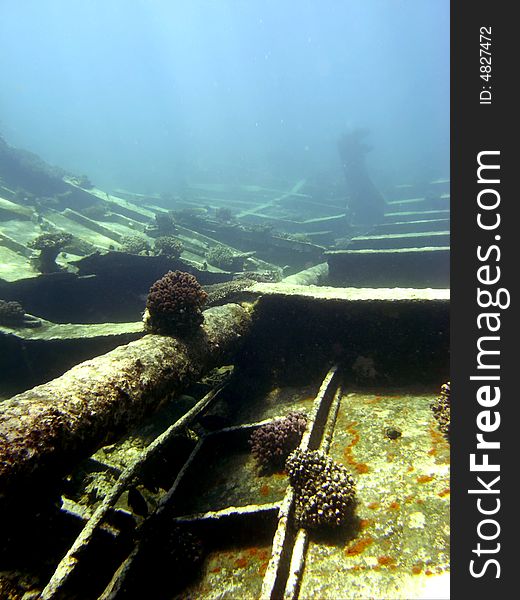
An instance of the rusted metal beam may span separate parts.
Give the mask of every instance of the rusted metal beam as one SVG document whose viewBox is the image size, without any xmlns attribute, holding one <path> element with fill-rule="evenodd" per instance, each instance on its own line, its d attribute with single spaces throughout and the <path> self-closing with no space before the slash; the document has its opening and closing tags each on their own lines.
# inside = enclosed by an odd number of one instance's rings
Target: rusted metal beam
<svg viewBox="0 0 520 600">
<path fill-rule="evenodd" d="M 115 484 L 87 523 L 78 537 L 58 566 L 41 595 L 42 600 L 48 600 L 59 597 L 62 588 L 72 575 L 80 560 L 81 553 L 89 544 L 98 526 L 123 492 L 135 479 L 148 460 L 176 434 L 187 426 L 205 409 L 216 399 L 224 386 L 220 386 L 207 394 L 194 406 L 157 438 L 140 454 L 138 458 L 123 471 Z"/>
<path fill-rule="evenodd" d="M 309 535 L 306 529 L 300 527 L 296 534 L 284 593 L 283 600 L 297 600 L 303 573 L 309 540 Z M 323 433 L 323 435 L 319 449 L 325 453 L 329 452 L 338 412 L 342 397 L 342 387 L 340 386 L 336 391 L 331 403 Z"/>
<path fill-rule="evenodd" d="M 295 541 L 294 534 L 289 526 L 294 506 L 294 492 L 292 486 L 289 486 L 280 507 L 278 525 L 273 541 L 272 552 L 263 581 L 260 600 L 272 600 L 281 596 L 290 573 L 287 571 L 293 566 L 290 562 Z M 335 365 L 329 370 L 322 383 L 313 404 L 313 409 L 309 419 L 309 425 L 303 436 L 299 446 L 300 450 L 315 449 L 319 447 L 327 424 L 329 420 L 329 413 L 331 405 L 338 396 L 332 394 L 336 390 L 338 369 Z M 304 555 L 307 540 L 305 536 L 298 544 L 304 543 L 300 554 Z"/>
<path fill-rule="evenodd" d="M 250 316 L 246 309 L 234 303 L 205 310 L 205 324 L 188 339 L 154 335 L 149 335 L 74 367 L 59 378 L 20 394 L 0 404 L 0 502 L 33 489 L 35 485 L 48 486 L 68 473 L 78 461 L 91 455 L 101 446 L 115 440 L 137 424 L 147 414 L 153 412 L 165 397 L 180 390 L 187 384 L 199 378 L 210 369 L 232 360 L 250 324 Z"/>
</svg>

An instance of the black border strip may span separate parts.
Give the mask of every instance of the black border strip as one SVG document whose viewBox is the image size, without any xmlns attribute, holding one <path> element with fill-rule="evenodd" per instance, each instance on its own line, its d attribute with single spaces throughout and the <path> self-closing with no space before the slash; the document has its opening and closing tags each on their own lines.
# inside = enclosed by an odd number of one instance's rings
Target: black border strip
<svg viewBox="0 0 520 600">
<path fill-rule="evenodd" d="M 520 238 L 515 215 L 520 204 L 520 194 L 514 189 L 520 166 L 514 140 L 520 130 L 512 103 L 517 101 L 513 88 L 518 72 L 515 56 L 519 57 L 517 27 L 512 13 L 516 3 L 507 1 L 451 0 L 451 219 L 452 227 L 451 278 L 451 372 L 452 421 L 451 430 L 452 468 L 451 499 L 452 561 L 451 578 L 452 598 L 507 598 L 515 588 L 515 562 L 520 559 L 518 514 L 512 514 L 510 507 L 520 505 L 518 493 L 511 488 L 520 477 L 520 422 L 516 416 L 516 406 L 520 399 L 514 376 L 517 356 L 516 336 L 520 329 L 517 316 L 517 295 L 513 287 L 520 271 L 520 256 L 515 238 Z M 510 308 L 491 307 L 485 309 L 477 304 L 478 287 L 496 294 L 500 287 L 511 292 Z M 500 413 L 500 425 L 496 431 L 484 433 L 485 440 L 500 441 L 500 449 L 490 450 L 477 449 L 478 414 L 490 410 L 488 422 L 482 414 L 480 423 L 495 423 Z M 482 77 L 480 43 L 480 27 L 491 27 L 491 46 L 482 48 L 491 52 L 491 76 L 487 82 Z M 482 407 L 477 400 L 478 389 L 484 385 L 500 386 L 501 400 L 495 407 Z M 481 161 L 500 165 L 500 169 L 481 171 L 482 178 L 494 179 L 493 174 L 499 173 L 500 183 L 478 183 L 478 154 L 487 151 L 500 151 L 499 155 L 481 155 Z M 499 369 L 478 369 L 478 338 L 487 335 L 498 336 L 499 340 L 481 340 L 481 347 L 501 351 L 498 355 L 481 356 L 483 363 L 499 365 Z M 500 465 L 500 472 L 471 472 L 470 456 L 474 452 L 477 463 L 481 463 L 486 452 L 490 463 Z M 483 319 L 479 331 L 477 321 L 479 313 L 499 313 L 500 329 L 490 334 Z M 489 264 L 489 279 L 497 276 L 496 266 L 500 267 L 500 281 L 494 285 L 478 283 L 478 268 Z M 496 190 L 483 193 L 481 199 L 490 203 L 493 197 L 500 198 L 499 206 L 495 210 L 481 211 L 476 200 L 482 189 Z M 476 223 L 480 211 L 490 224 L 499 212 L 501 221 L 498 229 L 485 231 Z M 478 476 L 498 493 L 467 493 L 471 489 L 484 490 Z M 500 381 L 470 380 L 471 375 L 486 376 L 500 374 Z M 494 522 L 481 523 L 486 519 L 495 520 L 501 531 L 494 540 L 480 539 L 478 532 L 492 538 L 498 530 Z M 479 497 L 481 509 L 490 511 L 501 505 L 496 515 L 483 515 L 478 508 Z M 484 90 L 491 91 L 491 104 L 480 104 L 489 94 L 479 95 Z M 480 244 L 482 257 L 489 251 L 488 260 L 479 260 L 476 249 Z M 497 475 L 501 478 L 494 486 L 489 484 Z M 471 576 L 471 559 L 474 572 L 481 577 Z M 500 250 L 489 250 L 492 245 Z"/>
</svg>

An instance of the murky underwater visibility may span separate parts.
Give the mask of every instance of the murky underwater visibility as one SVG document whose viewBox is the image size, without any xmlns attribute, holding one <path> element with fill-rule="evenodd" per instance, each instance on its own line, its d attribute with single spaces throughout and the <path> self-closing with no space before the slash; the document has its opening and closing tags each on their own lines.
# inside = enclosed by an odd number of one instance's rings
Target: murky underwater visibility
<svg viewBox="0 0 520 600">
<path fill-rule="evenodd" d="M 19 103 L 7 99 L 0 126 L 0 599 L 166 599 L 449 598 L 450 406 L 449 361 L 449 252 L 448 92 L 447 3 L 349 2 L 338 6 L 224 2 L 210 5 L 126 7 L 124 13 L 96 3 L 54 13 L 35 7 L 0 8 L 0 33 L 6 39 L 5 82 L 20 95 Z M 22 25 L 34 32 L 26 43 L 44 57 L 36 95 L 35 68 L 19 50 Z M 428 95 L 423 70 L 432 73 Z"/>
</svg>

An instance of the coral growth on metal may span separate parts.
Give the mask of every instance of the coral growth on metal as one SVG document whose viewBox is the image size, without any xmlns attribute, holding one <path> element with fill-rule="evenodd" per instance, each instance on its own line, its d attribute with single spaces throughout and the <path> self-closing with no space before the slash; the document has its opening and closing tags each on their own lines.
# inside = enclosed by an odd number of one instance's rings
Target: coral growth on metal
<svg viewBox="0 0 520 600">
<path fill-rule="evenodd" d="M 439 428 L 448 440 L 450 433 L 451 411 L 451 398 L 450 381 L 442 385 L 440 394 L 430 406 L 439 425 Z"/>
<path fill-rule="evenodd" d="M 211 248 L 206 252 L 205 256 L 207 261 L 217 267 L 223 269 L 231 269 L 233 265 L 233 253 L 227 246 L 218 245 Z"/>
<path fill-rule="evenodd" d="M 7 301 L 0 299 L 0 325 L 7 324 L 14 324 L 23 323 L 25 316 L 25 312 L 22 306 L 18 302 L 14 301 Z"/>
<path fill-rule="evenodd" d="M 183 244 L 179 240 L 172 236 L 167 235 L 158 237 L 155 241 L 154 248 L 154 254 L 161 255 L 176 259 L 180 257 L 183 249 Z"/>
<path fill-rule="evenodd" d="M 160 279 L 154 283 L 150 289 L 147 299 L 144 321 L 146 328 L 153 333 L 168 334 L 183 333 L 197 328 L 204 320 L 201 310 L 207 299 L 206 293 L 193 275 L 179 271 L 170 271 Z"/>
<path fill-rule="evenodd" d="M 351 519 L 355 505 L 355 483 L 345 467 L 319 451 L 303 450 L 297 449 L 288 457 L 286 464 L 291 484 L 295 490 L 295 520 L 300 526 L 308 528 L 333 527 L 344 525 Z"/>
<path fill-rule="evenodd" d="M 251 435 L 250 442 L 252 454 L 255 458 L 261 473 L 283 469 L 286 460 L 289 455 L 299 444 L 307 424 L 307 416 L 301 412 L 293 411 L 284 418 L 279 419 L 258 428 Z"/>
</svg>

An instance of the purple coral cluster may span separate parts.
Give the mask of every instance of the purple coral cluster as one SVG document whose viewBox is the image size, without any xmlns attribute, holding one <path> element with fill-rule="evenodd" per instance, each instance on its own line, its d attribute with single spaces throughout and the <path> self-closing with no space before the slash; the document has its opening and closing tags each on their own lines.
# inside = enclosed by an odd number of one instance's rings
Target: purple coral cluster
<svg viewBox="0 0 520 600">
<path fill-rule="evenodd" d="M 439 428 L 445 437 L 449 439 L 451 418 L 451 394 L 450 381 L 442 385 L 440 394 L 431 405 L 434 416 L 439 424 Z"/>
<path fill-rule="evenodd" d="M 305 414 L 297 411 L 292 411 L 285 417 L 274 421 L 260 427 L 251 434 L 250 441 L 251 450 L 262 472 L 272 471 L 283 468 L 286 460 L 289 455 L 298 445 L 306 428 L 307 422 L 307 418 Z"/>
<path fill-rule="evenodd" d="M 197 328 L 203 321 L 202 308 L 207 298 L 206 293 L 193 275 L 179 271 L 170 271 L 160 279 L 153 284 L 148 295 L 144 320 L 146 329 L 154 333 L 167 334 L 182 333 Z"/>
<path fill-rule="evenodd" d="M 337 527 L 345 524 L 351 519 L 355 505 L 355 485 L 354 481 L 344 466 L 336 462 L 320 451 L 302 450 L 297 449 L 287 459 L 286 466 L 291 484 L 295 491 L 295 520 L 299 526 L 308 528 L 329 527 Z"/>
</svg>

